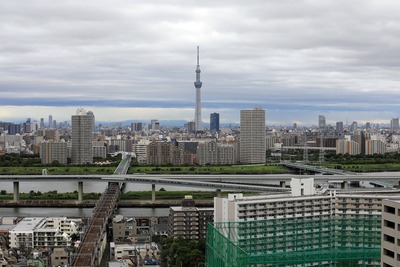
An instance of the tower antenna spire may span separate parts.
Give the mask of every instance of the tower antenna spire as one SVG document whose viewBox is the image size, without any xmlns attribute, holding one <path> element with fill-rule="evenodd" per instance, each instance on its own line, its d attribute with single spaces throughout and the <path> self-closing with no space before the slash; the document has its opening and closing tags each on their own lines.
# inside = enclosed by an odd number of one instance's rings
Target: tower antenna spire
<svg viewBox="0 0 400 267">
<path fill-rule="evenodd" d="M 199 66 L 199 46 L 197 46 L 197 66 Z"/>
<path fill-rule="evenodd" d="M 196 74 L 196 80 L 194 83 L 194 85 L 196 89 L 196 97 L 195 116 L 195 120 L 194 118 L 195 124 L 196 132 L 202 131 L 203 129 L 202 123 L 201 108 L 201 89 L 202 83 L 200 79 L 200 74 L 201 72 L 199 62 L 199 46 L 197 46 L 197 64 L 195 72 Z"/>
</svg>

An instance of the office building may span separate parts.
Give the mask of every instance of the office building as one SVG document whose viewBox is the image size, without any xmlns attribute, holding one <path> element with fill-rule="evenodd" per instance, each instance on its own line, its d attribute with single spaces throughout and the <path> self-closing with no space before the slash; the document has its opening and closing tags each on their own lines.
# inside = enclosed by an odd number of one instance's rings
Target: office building
<svg viewBox="0 0 400 267">
<path fill-rule="evenodd" d="M 261 108 L 256 108 L 252 110 L 241 110 L 240 113 L 240 163 L 245 164 L 256 164 L 260 163 L 262 164 L 266 162 L 266 131 L 265 110 Z"/>
<path fill-rule="evenodd" d="M 72 115 L 72 136 L 71 140 L 72 144 L 72 148 L 71 163 L 74 164 L 84 164 L 93 162 L 92 137 L 93 121 L 92 123 L 93 118 L 92 116 L 88 116 L 86 111 L 82 108 L 78 108 L 76 115 Z"/>
<path fill-rule="evenodd" d="M 220 128 L 220 122 L 219 113 L 211 113 L 210 116 L 210 131 L 211 133 L 215 133 L 219 132 Z"/>
<path fill-rule="evenodd" d="M 324 115 L 319 115 L 318 124 L 318 128 L 321 129 L 325 129 L 326 127 L 326 119 Z"/>
<path fill-rule="evenodd" d="M 131 131 L 134 132 L 138 132 L 142 131 L 143 127 L 143 124 L 140 122 L 136 122 L 138 123 L 131 123 Z"/>
<path fill-rule="evenodd" d="M 53 119 L 52 115 L 49 115 L 48 120 L 48 128 L 53 128 Z"/>
<path fill-rule="evenodd" d="M 350 131 L 353 132 L 357 131 L 358 127 L 357 122 L 356 121 L 352 122 L 352 123 L 350 127 Z"/>
<path fill-rule="evenodd" d="M 152 120 L 151 121 L 151 130 L 154 131 L 160 131 L 160 124 L 159 120 L 154 119 Z"/>
<path fill-rule="evenodd" d="M 196 76 L 196 80 L 194 83 L 194 85 L 196 89 L 196 101 L 195 112 L 195 116 L 194 120 L 196 128 L 196 132 L 198 131 L 202 131 L 203 129 L 202 121 L 201 106 L 201 91 L 202 83 L 200 80 L 200 74 L 201 72 L 199 62 L 199 46 L 197 46 L 197 57 Z"/>
<path fill-rule="evenodd" d="M 188 133 L 195 133 L 196 131 L 196 125 L 194 121 L 190 121 L 192 122 L 189 122 L 185 124 L 185 128 L 186 128 Z"/>
<path fill-rule="evenodd" d="M 152 142 L 149 140 L 139 140 L 137 143 L 132 145 L 132 152 L 135 153 L 137 161 L 140 164 L 147 164 L 147 149 L 148 145 Z"/>
<path fill-rule="evenodd" d="M 91 118 L 92 122 L 92 132 L 96 131 L 95 130 L 95 117 L 92 111 L 88 111 L 87 113 L 87 117 L 88 116 Z M 56 123 L 54 123 L 54 124 L 56 128 Z"/>
<path fill-rule="evenodd" d="M 399 126 L 399 118 L 393 118 L 392 120 L 391 118 L 390 127 L 391 132 L 394 132 L 399 131 L 400 127 Z"/>
<path fill-rule="evenodd" d="M 342 121 L 338 121 L 340 122 L 336 122 L 336 132 L 339 134 L 343 133 L 344 130 L 343 123 Z"/>
</svg>

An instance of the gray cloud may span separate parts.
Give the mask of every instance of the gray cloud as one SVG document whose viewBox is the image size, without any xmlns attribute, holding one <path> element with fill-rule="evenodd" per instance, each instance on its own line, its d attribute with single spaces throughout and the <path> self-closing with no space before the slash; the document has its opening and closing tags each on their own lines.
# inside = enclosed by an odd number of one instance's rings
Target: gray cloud
<svg viewBox="0 0 400 267">
<path fill-rule="evenodd" d="M 372 116 L 367 110 L 381 110 L 381 116 L 397 117 L 397 100 L 400 95 L 399 63 L 400 23 L 397 12 L 400 7 L 400 2 L 393 0 L 368 0 L 340 1 L 294 0 L 272 1 L 258 0 L 246 1 L 65 1 L 16 1 L 0 1 L 0 104 L 5 105 L 5 101 L 28 103 L 30 99 L 35 99 L 35 105 L 47 106 L 53 103 L 75 106 L 74 101 L 83 100 L 98 101 L 105 105 L 118 106 L 118 101 L 135 104 L 142 101 L 152 108 L 160 103 L 172 108 L 190 107 L 194 101 L 194 77 L 196 44 L 201 46 L 202 91 L 204 107 L 251 108 L 257 105 L 271 110 L 276 121 L 289 119 L 286 113 L 300 117 L 292 119 L 300 121 L 309 114 L 326 113 L 333 117 L 343 113 Z M 352 120 L 370 120 L 365 118 L 356 117 Z M 382 120 L 380 116 L 370 118 Z"/>
</svg>

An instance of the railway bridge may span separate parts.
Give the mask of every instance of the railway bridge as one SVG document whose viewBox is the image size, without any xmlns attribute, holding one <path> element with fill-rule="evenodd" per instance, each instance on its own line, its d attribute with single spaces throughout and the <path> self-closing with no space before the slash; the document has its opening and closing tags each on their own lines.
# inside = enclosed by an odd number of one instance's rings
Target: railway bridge
<svg viewBox="0 0 400 267">
<path fill-rule="evenodd" d="M 85 232 L 78 251 L 74 257 L 72 264 L 72 266 L 81 267 L 88 267 L 99 266 L 108 241 L 107 240 L 107 230 L 108 224 L 112 217 L 117 205 L 123 183 L 115 182 L 109 182 L 107 187 L 101 196 L 94 209 L 87 228 Z M 116 175 L 126 174 L 131 160 L 131 155 L 125 155 L 114 173 Z"/>
</svg>

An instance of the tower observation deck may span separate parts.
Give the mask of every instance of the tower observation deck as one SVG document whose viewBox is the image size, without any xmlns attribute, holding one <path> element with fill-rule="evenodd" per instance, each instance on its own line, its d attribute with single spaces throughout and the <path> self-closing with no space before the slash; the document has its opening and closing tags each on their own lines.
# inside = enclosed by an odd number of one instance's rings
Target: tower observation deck
<svg viewBox="0 0 400 267">
<path fill-rule="evenodd" d="M 196 80 L 194 83 L 194 85 L 196 89 L 196 101 L 195 112 L 195 116 L 194 123 L 195 121 L 196 133 L 197 131 L 201 131 L 203 130 L 201 112 L 201 91 L 202 83 L 200 80 L 200 74 L 201 72 L 199 62 L 199 46 L 197 46 L 197 59 L 196 76 Z"/>
</svg>

